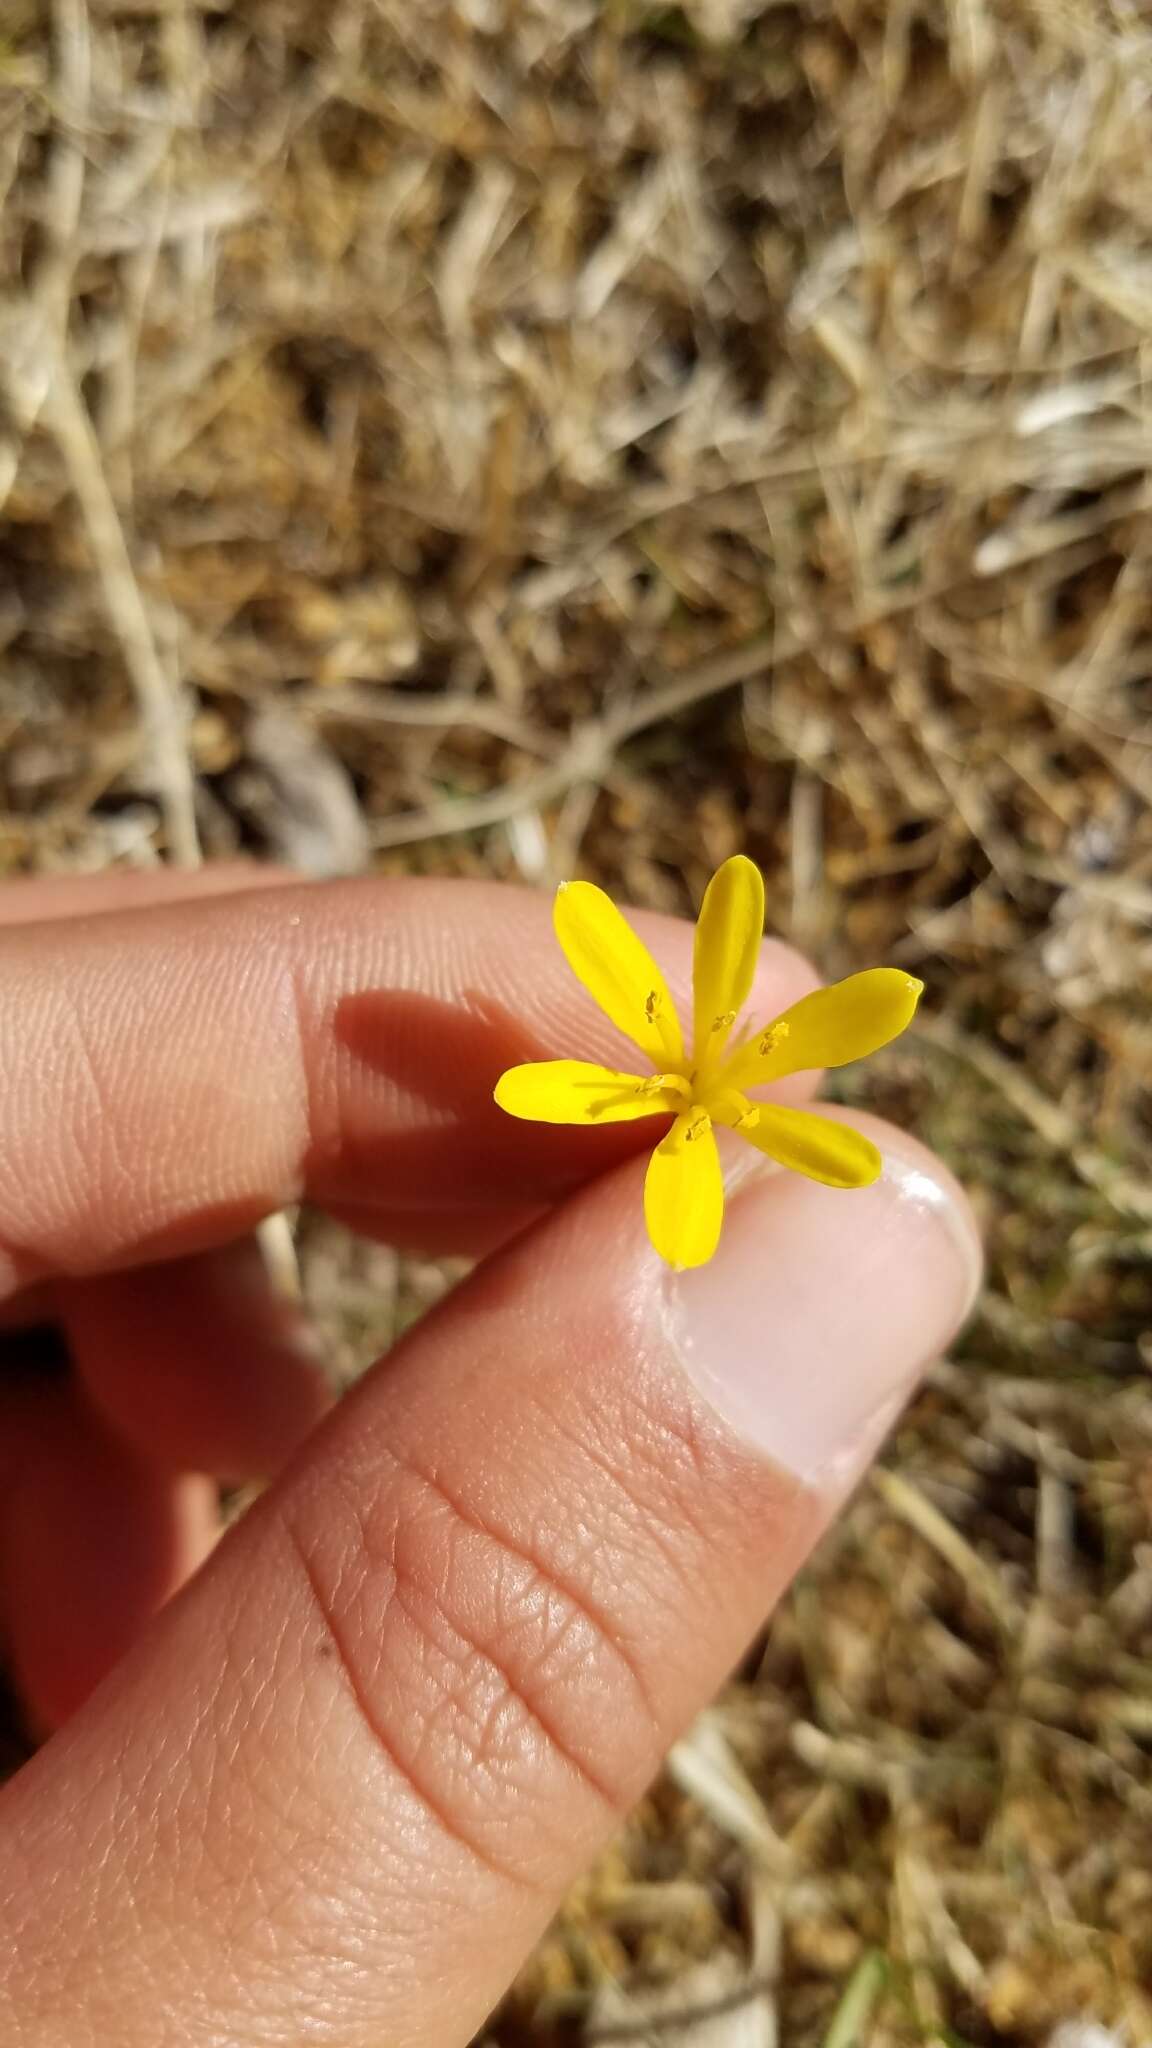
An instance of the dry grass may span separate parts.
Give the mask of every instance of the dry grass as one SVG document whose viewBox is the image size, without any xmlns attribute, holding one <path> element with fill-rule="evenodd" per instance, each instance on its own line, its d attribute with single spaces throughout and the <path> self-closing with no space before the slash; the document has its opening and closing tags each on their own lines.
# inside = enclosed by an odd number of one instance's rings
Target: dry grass
<svg viewBox="0 0 1152 2048">
<path fill-rule="evenodd" d="M 1038 2041 L 1077 2013 L 1152 2039 L 1152 1767 L 1152 1191 L 1147 1180 L 1152 960 L 1152 400 L 1152 18 L 1139 0 L 341 0 L 63 0 L 9 3 L 0 55 L 3 868 L 76 869 L 260 848 L 321 872 L 361 864 L 550 879 L 577 866 L 632 900 L 688 911 L 716 859 L 743 846 L 768 874 L 775 921 L 836 973 L 877 958 L 907 963 L 929 982 L 931 1017 L 863 1089 L 942 1148 L 975 1192 L 988 1228 L 991 1280 L 981 1315 L 768 1635 L 544 1943 L 488 2037 L 502 2048 L 590 2039 L 716 2047 Z M 445 1282 L 306 1226 L 305 1280 L 349 1370 Z"/>
</svg>

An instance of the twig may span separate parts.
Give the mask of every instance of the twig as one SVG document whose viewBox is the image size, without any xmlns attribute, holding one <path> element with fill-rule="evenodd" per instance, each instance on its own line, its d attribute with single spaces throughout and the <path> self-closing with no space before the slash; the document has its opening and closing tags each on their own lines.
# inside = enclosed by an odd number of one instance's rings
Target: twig
<svg viewBox="0 0 1152 2048">
<path fill-rule="evenodd" d="M 782 1876 L 792 1868 L 792 1853 L 773 1826 L 761 1801 L 738 1763 L 714 1717 L 706 1713 L 699 1718 L 690 1733 L 675 1745 L 668 1758 L 668 1773 L 684 1792 L 693 1797 L 717 1827 L 736 1841 L 762 1866 Z"/>
<path fill-rule="evenodd" d="M 524 811 L 553 802 L 581 782 L 601 781 L 615 749 L 608 721 L 584 727 L 553 765 L 479 797 L 445 801 L 417 813 L 388 820 L 372 829 L 372 844 L 378 849 L 407 845 L 458 832 L 467 832 L 503 823 Z"/>
<path fill-rule="evenodd" d="M 764 633 L 691 667 L 685 674 L 668 678 L 644 691 L 629 709 L 585 724 L 551 767 L 514 784 L 469 799 L 447 800 L 419 812 L 382 822 L 373 832 L 373 845 L 382 850 L 504 823 L 520 811 L 556 801 L 576 785 L 603 780 L 618 749 L 641 733 L 739 685 L 757 680 L 821 642 L 855 640 L 861 633 L 980 580 L 969 570 L 926 588 L 913 587 L 896 595 L 887 604 L 838 621 L 821 618 L 802 630 Z"/>
<path fill-rule="evenodd" d="M 194 867 L 200 863 L 194 784 L 176 693 L 159 657 L 118 512 L 106 479 L 95 432 L 69 365 L 61 355 L 54 367 L 45 411 L 81 510 L 109 621 L 119 641 L 150 746 L 170 857 L 177 866 Z"/>
<path fill-rule="evenodd" d="M 888 1958 L 879 1950 L 869 1950 L 861 1958 L 848 1981 L 824 2037 L 823 2048 L 861 2048 L 871 2037 L 869 2031 L 873 2013 L 886 1988 L 889 1972 Z"/>
<path fill-rule="evenodd" d="M 894 1472 L 879 1467 L 872 1474 L 872 1484 L 887 1506 L 929 1543 L 1006 1630 L 1017 1626 L 1020 1618 L 1018 1607 L 994 1569 L 977 1553 L 956 1528 L 910 1481 Z"/>
<path fill-rule="evenodd" d="M 1057 1103 L 1046 1097 L 1020 1069 L 993 1049 L 967 1035 L 947 1017 L 939 1016 L 918 1022 L 915 1036 L 963 1061 L 993 1085 L 1016 1112 L 1035 1129 L 1051 1150 L 1067 1156 L 1082 1180 L 1097 1190 L 1115 1209 L 1147 1220 L 1152 1219 L 1152 1190 L 1086 1140 L 1078 1123 Z"/>
<path fill-rule="evenodd" d="M 525 751 L 548 752 L 547 739 L 533 732 L 520 717 L 489 700 L 463 692 L 416 692 L 349 686 L 307 688 L 293 696 L 293 709 L 319 723 L 342 721 L 368 726 L 377 724 L 432 728 L 471 727 L 518 746 Z"/>
<path fill-rule="evenodd" d="M 585 723 L 551 766 L 502 788 L 468 799 L 448 800 L 416 814 L 385 821 L 372 834 L 377 849 L 410 844 L 452 833 L 471 831 L 502 823 L 522 811 L 553 802 L 579 784 L 603 780 L 619 747 L 638 734 L 723 691 L 761 675 L 778 660 L 792 657 L 806 644 L 804 635 L 784 637 L 768 634 L 698 665 L 683 677 L 674 678 L 645 692 L 630 709 Z"/>
</svg>

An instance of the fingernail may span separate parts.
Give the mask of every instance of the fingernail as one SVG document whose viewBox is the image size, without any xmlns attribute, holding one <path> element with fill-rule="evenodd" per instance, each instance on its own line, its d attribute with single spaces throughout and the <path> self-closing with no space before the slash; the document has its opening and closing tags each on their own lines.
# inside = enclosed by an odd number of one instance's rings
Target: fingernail
<svg viewBox="0 0 1152 2048">
<path fill-rule="evenodd" d="M 884 1174 L 869 1190 L 839 1191 L 772 1169 L 736 1183 L 717 1254 L 704 1268 L 667 1277 L 670 1317 L 685 1367 L 700 1392 L 740 1436 L 808 1483 L 839 1494 L 855 1483 L 926 1368 L 952 1338 L 972 1306 L 982 1271 L 975 1226 L 959 1188 L 928 1154 L 908 1139 L 896 1150 L 886 1141 Z"/>
</svg>

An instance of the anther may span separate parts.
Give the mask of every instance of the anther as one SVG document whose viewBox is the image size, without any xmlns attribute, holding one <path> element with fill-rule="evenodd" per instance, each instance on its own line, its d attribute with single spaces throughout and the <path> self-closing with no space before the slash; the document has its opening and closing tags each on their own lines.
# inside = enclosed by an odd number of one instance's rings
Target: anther
<svg viewBox="0 0 1152 2048">
<path fill-rule="evenodd" d="M 789 1035 L 790 1027 L 786 1021 L 781 1020 L 772 1025 L 762 1033 L 758 1043 L 758 1051 L 763 1057 L 776 1048 Z"/>
<path fill-rule="evenodd" d="M 653 1023 L 660 1005 L 659 991 L 653 991 L 648 994 L 645 1004 L 645 1013 L 648 1021 Z"/>
<path fill-rule="evenodd" d="M 699 1111 L 691 1120 L 685 1132 L 685 1142 L 691 1142 L 705 1133 L 710 1127 L 710 1117 L 706 1111 Z"/>
<path fill-rule="evenodd" d="M 710 1028 L 713 1035 L 729 1028 L 735 1023 L 736 1013 L 733 1009 L 716 1016 Z"/>
</svg>

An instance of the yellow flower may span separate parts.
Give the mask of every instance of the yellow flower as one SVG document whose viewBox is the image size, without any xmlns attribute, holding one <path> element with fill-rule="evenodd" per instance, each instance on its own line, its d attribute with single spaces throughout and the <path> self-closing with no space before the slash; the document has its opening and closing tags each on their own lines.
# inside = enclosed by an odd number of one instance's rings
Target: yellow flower
<svg viewBox="0 0 1152 2048">
<path fill-rule="evenodd" d="M 693 1035 L 689 1052 L 660 968 L 607 895 L 587 882 L 562 883 L 555 902 L 554 927 L 570 967 L 614 1024 L 640 1047 L 655 1069 L 645 1077 L 569 1059 L 513 1066 L 500 1077 L 495 1101 L 512 1116 L 549 1123 L 596 1124 L 671 1114 L 675 1121 L 652 1155 L 645 1182 L 645 1217 L 656 1252 L 678 1270 L 704 1264 L 716 1249 L 723 1217 L 723 1179 L 714 1125 L 727 1125 L 776 1162 L 832 1187 L 857 1189 L 877 1179 L 883 1162 L 875 1146 L 859 1133 L 820 1115 L 750 1099 L 747 1091 L 803 1070 L 840 1065 L 873 1052 L 903 1031 L 913 1016 L 923 983 L 900 970 L 880 968 L 864 971 L 802 999 L 769 1025 L 730 1036 L 749 994 L 763 930 L 764 894 L 761 874 L 740 855 L 723 863 L 706 890 L 695 934 Z"/>
</svg>

